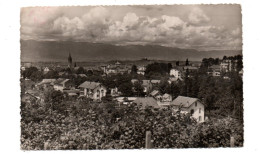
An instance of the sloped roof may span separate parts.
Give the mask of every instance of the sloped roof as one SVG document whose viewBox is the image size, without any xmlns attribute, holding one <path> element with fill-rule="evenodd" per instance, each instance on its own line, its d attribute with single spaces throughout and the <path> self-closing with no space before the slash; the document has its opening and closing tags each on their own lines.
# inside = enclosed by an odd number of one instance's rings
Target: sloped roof
<svg viewBox="0 0 260 154">
<path fill-rule="evenodd" d="M 92 82 L 86 81 L 80 85 L 79 86 L 79 87 L 84 88 L 90 89 L 94 89 L 102 84 L 97 82 Z"/>
<path fill-rule="evenodd" d="M 171 97 L 171 95 L 166 93 L 161 97 L 168 98 L 166 97 Z"/>
<path fill-rule="evenodd" d="M 158 104 L 157 105 L 157 101 L 152 97 L 141 97 L 137 98 L 135 101 L 134 99 L 134 103 L 136 103 L 138 105 L 142 104 L 142 108 L 148 107 L 159 108 L 160 108 Z"/>
<path fill-rule="evenodd" d="M 156 83 L 160 83 L 160 80 L 151 80 L 151 83 L 156 84 Z"/>
<path fill-rule="evenodd" d="M 56 80 L 57 79 L 44 79 L 39 83 L 36 85 L 49 84 L 54 83 Z"/>
<path fill-rule="evenodd" d="M 185 71 L 187 69 L 191 70 L 195 70 L 196 69 L 197 71 L 198 67 L 192 66 L 184 66 Z"/>
<path fill-rule="evenodd" d="M 209 67 L 212 69 L 220 69 L 220 65 L 213 65 Z"/>
<path fill-rule="evenodd" d="M 160 93 L 159 92 L 158 90 L 153 90 L 150 94 L 152 96 L 154 96 Z"/>
<path fill-rule="evenodd" d="M 199 100 L 198 98 L 194 98 L 182 96 L 178 96 L 177 98 L 173 100 L 170 104 L 176 106 L 181 106 L 182 104 L 182 107 L 187 108 L 195 102 Z"/>
</svg>

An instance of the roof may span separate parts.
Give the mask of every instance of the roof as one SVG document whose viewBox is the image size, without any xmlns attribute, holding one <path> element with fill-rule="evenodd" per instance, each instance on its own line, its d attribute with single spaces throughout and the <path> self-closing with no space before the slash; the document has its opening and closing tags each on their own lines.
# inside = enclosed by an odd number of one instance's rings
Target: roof
<svg viewBox="0 0 260 154">
<path fill-rule="evenodd" d="M 160 108 L 159 105 L 158 105 L 156 100 L 152 97 L 141 97 L 137 98 L 135 101 L 134 99 L 134 103 L 136 103 L 138 105 L 142 104 L 142 108 L 149 107 L 149 106 L 155 108 Z"/>
<path fill-rule="evenodd" d="M 94 89 L 102 84 L 97 82 L 92 82 L 86 81 L 80 85 L 79 86 L 79 87 L 84 88 L 90 89 Z"/>
<path fill-rule="evenodd" d="M 47 84 L 51 84 L 55 82 L 57 80 L 55 79 L 44 79 L 39 83 L 37 85 Z"/>
<path fill-rule="evenodd" d="M 170 97 L 171 97 L 171 95 L 166 93 L 161 97 L 167 97 L 165 98 Z"/>
<path fill-rule="evenodd" d="M 158 90 L 153 90 L 150 94 L 152 96 L 154 96 L 160 93 L 159 92 Z"/>
<path fill-rule="evenodd" d="M 151 80 L 151 83 L 156 84 L 158 83 L 159 85 L 160 81 L 161 80 Z"/>
<path fill-rule="evenodd" d="M 136 79 L 132 79 L 131 82 L 134 83 L 139 81 Z"/>
<path fill-rule="evenodd" d="M 60 84 L 63 84 L 70 80 L 71 79 L 67 79 L 63 80 Z"/>
<path fill-rule="evenodd" d="M 142 80 L 142 84 L 143 86 L 147 86 L 151 84 L 151 81 L 149 80 Z"/>
<path fill-rule="evenodd" d="M 170 104 L 176 106 L 181 106 L 182 104 L 182 107 L 186 108 L 190 107 L 193 103 L 199 100 L 198 98 L 194 98 L 182 96 L 178 96 L 177 98 L 173 100 Z"/>
<path fill-rule="evenodd" d="M 198 69 L 198 67 L 192 66 L 184 66 L 185 71 L 186 69 L 193 70 Z"/>
<path fill-rule="evenodd" d="M 220 65 L 213 65 L 209 67 L 212 69 L 220 69 Z"/>
</svg>

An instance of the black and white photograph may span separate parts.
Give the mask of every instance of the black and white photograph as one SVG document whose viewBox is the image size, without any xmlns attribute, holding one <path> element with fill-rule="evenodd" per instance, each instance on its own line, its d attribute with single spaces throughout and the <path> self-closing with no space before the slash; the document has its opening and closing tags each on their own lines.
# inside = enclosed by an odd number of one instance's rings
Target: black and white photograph
<svg viewBox="0 0 260 154">
<path fill-rule="evenodd" d="M 20 149 L 24 151 L 31 150 L 91 150 L 126 149 L 176 149 L 199 148 L 244 148 L 244 106 L 243 83 L 244 66 L 243 59 L 242 16 L 240 4 L 217 4 L 173 5 L 143 5 L 45 6 L 20 7 L 20 69 L 20 103 L 20 130 Z"/>
</svg>

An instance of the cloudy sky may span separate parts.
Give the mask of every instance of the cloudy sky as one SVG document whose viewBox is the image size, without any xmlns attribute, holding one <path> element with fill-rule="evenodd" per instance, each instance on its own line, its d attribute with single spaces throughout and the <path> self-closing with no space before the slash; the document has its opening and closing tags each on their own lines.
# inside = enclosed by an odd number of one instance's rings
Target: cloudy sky
<svg viewBox="0 0 260 154">
<path fill-rule="evenodd" d="M 150 44 L 183 48 L 189 48 L 201 50 L 236 50 L 242 48 L 242 36 L 241 9 L 239 5 L 174 5 L 170 6 L 120 6 L 62 7 L 43 7 L 21 8 L 21 39 L 26 40 L 64 41 L 68 40 L 71 41 L 106 43 L 118 45 L 141 44 L 141 45 Z"/>
</svg>

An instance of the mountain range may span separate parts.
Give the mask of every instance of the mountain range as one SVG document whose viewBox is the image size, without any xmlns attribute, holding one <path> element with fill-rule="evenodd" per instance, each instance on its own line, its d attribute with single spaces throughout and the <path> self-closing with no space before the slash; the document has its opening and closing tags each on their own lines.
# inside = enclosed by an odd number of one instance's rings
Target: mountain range
<svg viewBox="0 0 260 154">
<path fill-rule="evenodd" d="M 223 56 L 227 56 L 242 55 L 242 50 L 218 50 L 204 51 L 200 51 L 193 49 L 185 49 L 169 47 L 162 46 L 156 45 L 121 45 L 121 46 L 109 44 L 99 43 L 80 42 L 62 41 L 45 41 L 25 40 L 21 40 L 21 62 L 62 62 L 67 61 L 68 54 L 70 53 L 74 61 L 82 62 L 87 61 L 93 61 L 128 60 L 139 60 L 145 58 L 155 60 L 164 60 L 173 61 L 178 60 L 182 61 L 187 59 L 194 61 L 200 61 L 204 58 L 223 58 Z"/>
</svg>

